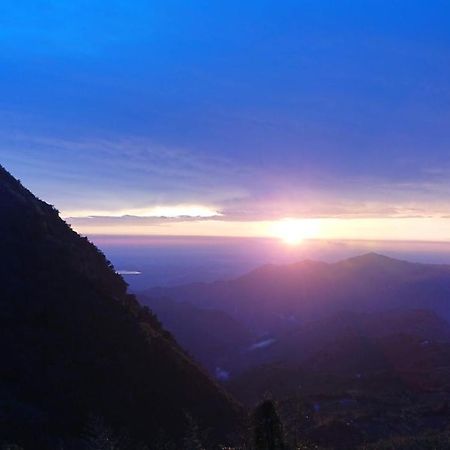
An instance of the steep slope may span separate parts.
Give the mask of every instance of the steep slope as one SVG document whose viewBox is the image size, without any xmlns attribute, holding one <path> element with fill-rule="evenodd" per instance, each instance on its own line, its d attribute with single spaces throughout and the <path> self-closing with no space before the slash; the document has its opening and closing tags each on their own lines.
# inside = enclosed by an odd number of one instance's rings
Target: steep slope
<svg viewBox="0 0 450 450">
<path fill-rule="evenodd" d="M 100 417 L 115 430 L 124 429 L 133 439 L 150 443 L 162 429 L 177 441 L 185 431 L 187 412 L 203 427 L 212 429 L 212 437 L 222 441 L 236 426 L 240 408 L 191 361 L 149 310 L 141 307 L 132 295 L 127 294 L 126 284 L 96 247 L 70 229 L 53 207 L 37 199 L 0 166 L 0 253 L 1 257 L 0 284 L 0 353 L 2 360 L 0 372 L 0 436 L 22 444 L 26 448 L 41 449 L 57 448 L 60 437 L 75 443 L 90 416 Z"/>
<path fill-rule="evenodd" d="M 146 296 L 141 296 L 140 301 L 151 308 L 155 312 L 165 328 L 171 331 L 182 347 L 187 350 L 205 367 L 214 375 L 224 378 L 227 374 L 221 370 L 228 365 L 230 359 L 234 358 L 235 354 L 251 345 L 252 337 L 247 331 L 244 326 L 223 311 L 197 308 L 189 303 L 181 303 L 165 298 L 153 298 Z"/>
</svg>

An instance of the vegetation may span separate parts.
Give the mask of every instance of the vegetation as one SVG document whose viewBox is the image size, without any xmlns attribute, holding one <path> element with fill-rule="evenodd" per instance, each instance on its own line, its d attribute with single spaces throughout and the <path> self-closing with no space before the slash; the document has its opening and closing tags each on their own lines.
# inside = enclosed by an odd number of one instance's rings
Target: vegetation
<svg viewBox="0 0 450 450">
<path fill-rule="evenodd" d="M 276 409 L 275 403 L 271 400 L 265 400 L 259 405 L 258 405 L 254 413 L 254 446 L 255 450 L 285 450 L 286 446 L 284 441 L 283 428 L 280 418 Z"/>
</svg>

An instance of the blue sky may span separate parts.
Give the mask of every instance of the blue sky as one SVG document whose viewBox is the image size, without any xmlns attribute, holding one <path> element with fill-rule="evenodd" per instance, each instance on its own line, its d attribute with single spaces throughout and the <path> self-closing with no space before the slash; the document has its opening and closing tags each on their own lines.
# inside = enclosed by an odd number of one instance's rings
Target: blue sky
<svg viewBox="0 0 450 450">
<path fill-rule="evenodd" d="M 445 1 L 348 0 L 242 1 L 16 1 L 3 0 L 0 5 L 0 161 L 34 191 L 69 215 L 119 216 L 123 214 L 144 216 L 152 208 L 195 204 L 219 213 L 222 221 L 268 220 L 286 217 L 442 217 L 450 214 L 450 4 Z"/>
</svg>

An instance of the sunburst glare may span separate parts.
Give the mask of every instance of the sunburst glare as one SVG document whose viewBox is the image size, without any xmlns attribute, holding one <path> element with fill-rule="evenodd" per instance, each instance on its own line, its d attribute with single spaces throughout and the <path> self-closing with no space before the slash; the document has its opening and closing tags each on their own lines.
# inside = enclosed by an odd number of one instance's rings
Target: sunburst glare
<svg viewBox="0 0 450 450">
<path fill-rule="evenodd" d="M 306 219 L 297 219 L 287 218 L 274 223 L 271 228 L 270 235 L 280 239 L 285 243 L 293 246 L 298 245 L 306 239 L 316 237 L 319 231 L 319 227 L 318 222 Z"/>
</svg>

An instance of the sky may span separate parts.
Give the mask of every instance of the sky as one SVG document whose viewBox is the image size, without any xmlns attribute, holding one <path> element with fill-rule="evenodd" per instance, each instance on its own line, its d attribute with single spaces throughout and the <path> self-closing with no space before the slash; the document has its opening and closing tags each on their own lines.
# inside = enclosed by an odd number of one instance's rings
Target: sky
<svg viewBox="0 0 450 450">
<path fill-rule="evenodd" d="M 450 240 L 450 5 L 448 1 L 351 0 L 219 1 L 188 0 L 80 1 L 1 1 L 0 8 L 0 162 L 41 198 L 55 205 L 74 228 L 85 234 L 142 234 L 262 236 L 280 233 L 279 221 L 300 228 L 305 237 L 375 239 Z"/>
</svg>

